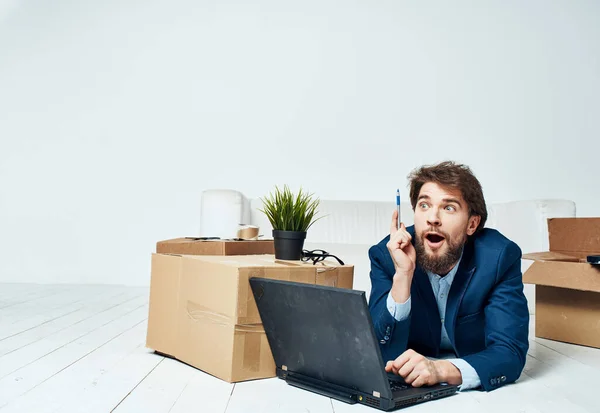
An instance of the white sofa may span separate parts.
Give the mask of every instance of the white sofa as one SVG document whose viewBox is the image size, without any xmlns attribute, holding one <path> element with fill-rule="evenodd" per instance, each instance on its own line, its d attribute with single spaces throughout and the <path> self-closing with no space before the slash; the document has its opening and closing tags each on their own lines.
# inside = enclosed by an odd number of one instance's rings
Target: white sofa
<svg viewBox="0 0 600 413">
<path fill-rule="evenodd" d="M 390 202 L 372 201 L 360 201 L 320 200 L 319 216 L 324 216 L 309 229 L 305 245 L 306 249 L 323 249 L 339 257 L 344 261 L 355 265 L 354 289 L 365 291 L 369 298 L 370 288 L 368 249 L 379 241 L 389 233 L 391 215 L 396 206 L 393 197 Z M 548 242 L 547 219 L 554 217 L 576 217 L 576 207 L 573 201 L 543 199 L 488 204 L 488 219 L 485 227 L 495 228 L 519 245 L 524 253 L 548 250 Z M 218 236 L 222 238 L 234 238 L 238 224 L 249 224 L 258 226 L 264 238 L 272 238 L 272 228 L 266 216 L 258 210 L 263 207 L 260 199 L 249 199 L 242 192 L 228 189 L 212 189 L 202 192 L 200 236 Z M 402 202 L 401 207 L 402 220 L 407 226 L 413 223 L 413 212 L 409 202 Z M 534 285 L 525 285 L 525 291 L 529 304 L 530 313 L 534 313 Z M 522 260 L 523 272 L 530 265 L 530 261 Z"/>
</svg>

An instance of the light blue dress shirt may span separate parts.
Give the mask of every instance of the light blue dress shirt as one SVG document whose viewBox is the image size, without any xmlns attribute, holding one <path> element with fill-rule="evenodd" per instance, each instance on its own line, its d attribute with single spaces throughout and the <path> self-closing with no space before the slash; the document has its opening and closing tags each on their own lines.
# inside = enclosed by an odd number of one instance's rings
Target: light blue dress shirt
<svg viewBox="0 0 600 413">
<path fill-rule="evenodd" d="M 458 269 L 460 263 L 460 259 L 453 269 L 444 277 L 440 277 L 439 275 L 427 272 L 437 304 L 442 326 L 441 337 L 441 348 L 442 352 L 447 352 L 448 357 L 455 357 L 454 350 L 448 336 L 444 322 L 445 318 L 447 300 L 451 285 Z M 463 359 L 455 358 L 447 358 L 447 360 L 457 367 L 461 373 L 463 383 L 459 386 L 459 390 L 468 390 L 480 386 L 480 379 L 477 373 L 473 367 Z M 396 303 L 393 298 L 390 291 L 387 298 L 387 307 L 391 315 L 398 321 L 405 320 L 410 315 L 411 307 L 411 297 L 409 297 L 405 303 Z"/>
</svg>

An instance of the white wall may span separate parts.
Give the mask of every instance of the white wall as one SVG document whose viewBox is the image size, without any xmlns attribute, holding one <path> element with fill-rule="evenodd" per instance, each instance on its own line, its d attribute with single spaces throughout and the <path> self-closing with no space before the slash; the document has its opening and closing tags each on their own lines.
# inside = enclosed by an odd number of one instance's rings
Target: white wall
<svg viewBox="0 0 600 413">
<path fill-rule="evenodd" d="M 351 1 L 313 0 L 300 2 L 223 0 L 0 1 L 0 281 L 148 284 L 150 255 L 158 239 L 195 234 L 199 227 L 200 192 L 209 188 L 236 188 L 253 197 L 264 195 L 276 184 L 302 185 L 324 199 L 392 200 L 398 186 L 406 197 L 406 175 L 414 166 L 449 158 L 468 163 L 481 180 L 489 202 L 536 198 L 564 198 L 576 201 L 579 216 L 600 216 L 597 167 L 600 148 L 600 3 L 592 1 Z"/>
</svg>

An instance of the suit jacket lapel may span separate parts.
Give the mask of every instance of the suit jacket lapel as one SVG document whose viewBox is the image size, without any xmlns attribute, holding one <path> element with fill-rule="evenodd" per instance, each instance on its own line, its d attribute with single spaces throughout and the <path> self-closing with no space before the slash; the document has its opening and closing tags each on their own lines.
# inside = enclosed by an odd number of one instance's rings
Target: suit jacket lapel
<svg viewBox="0 0 600 413">
<path fill-rule="evenodd" d="M 469 241 L 465 246 L 462 259 L 457 272 L 453 281 L 448 295 L 448 299 L 446 307 L 446 311 L 445 324 L 447 333 L 451 343 L 454 345 L 455 341 L 454 333 L 458 311 L 466 290 L 475 271 L 473 256 L 473 248 Z"/>
</svg>

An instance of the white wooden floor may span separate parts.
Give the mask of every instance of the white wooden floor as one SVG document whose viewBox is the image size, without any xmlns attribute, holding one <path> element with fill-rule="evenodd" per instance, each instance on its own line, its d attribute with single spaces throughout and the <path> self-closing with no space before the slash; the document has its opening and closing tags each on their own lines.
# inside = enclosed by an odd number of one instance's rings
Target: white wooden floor
<svg viewBox="0 0 600 413">
<path fill-rule="evenodd" d="M 87 286 L 0 284 L 0 413 L 19 412 L 159 412 L 163 413 L 200 412 L 376 412 L 373 408 L 357 405 L 349 405 L 289 386 L 279 379 L 271 379 L 229 384 L 182 363 L 156 355 L 144 347 L 148 306 L 148 289 L 111 286 Z M 450 412 L 566 412 L 571 413 L 600 412 L 600 350 L 534 338 L 532 325 L 531 345 L 525 370 L 518 383 L 491 392 L 469 391 L 444 399 L 410 407 L 409 412 L 439 411 Z"/>
</svg>

